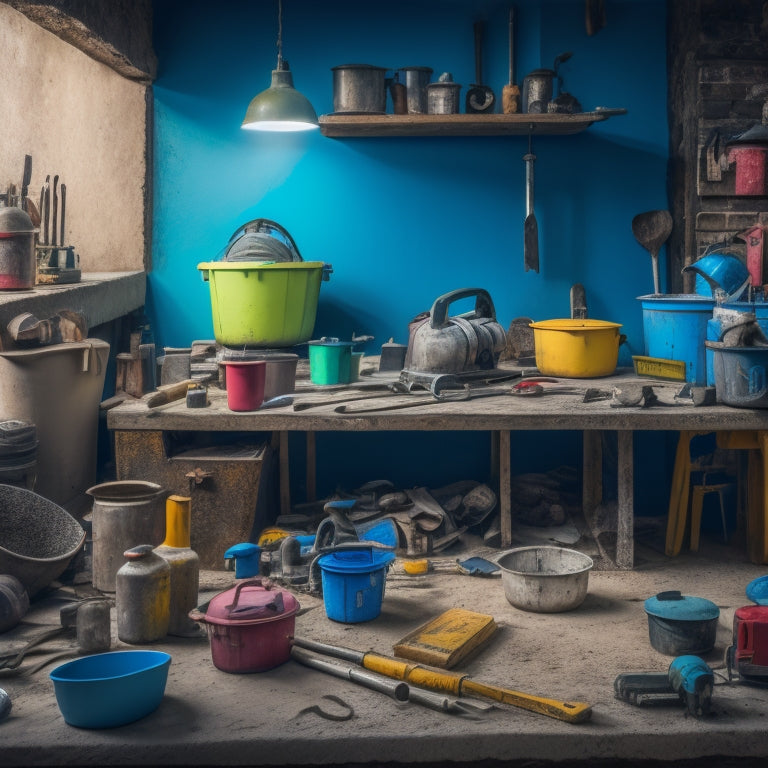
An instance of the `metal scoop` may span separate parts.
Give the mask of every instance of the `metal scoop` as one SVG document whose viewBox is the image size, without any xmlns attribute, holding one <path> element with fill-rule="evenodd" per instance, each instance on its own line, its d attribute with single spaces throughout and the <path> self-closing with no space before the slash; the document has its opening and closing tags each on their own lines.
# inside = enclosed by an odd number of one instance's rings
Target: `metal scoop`
<svg viewBox="0 0 768 768">
<path fill-rule="evenodd" d="M 650 253 L 652 260 L 654 291 L 657 295 L 661 293 L 660 286 L 658 260 L 658 253 L 661 247 L 669 237 L 673 226 L 672 218 L 668 210 L 653 210 L 636 215 L 632 222 L 632 231 L 637 241 Z"/>
</svg>

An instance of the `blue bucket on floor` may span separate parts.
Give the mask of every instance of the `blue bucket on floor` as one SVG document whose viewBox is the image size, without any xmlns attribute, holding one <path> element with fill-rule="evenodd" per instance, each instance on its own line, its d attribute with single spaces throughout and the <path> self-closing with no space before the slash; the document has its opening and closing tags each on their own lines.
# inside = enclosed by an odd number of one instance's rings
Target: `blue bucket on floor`
<svg viewBox="0 0 768 768">
<path fill-rule="evenodd" d="M 715 300 L 695 294 L 659 295 L 638 296 L 642 306 L 645 353 L 647 356 L 669 360 L 684 361 L 686 365 L 686 381 L 698 386 L 705 386 L 707 377 L 705 341 L 707 337 L 707 323 L 712 318 Z"/>
<path fill-rule="evenodd" d="M 340 550 L 321 556 L 317 561 L 321 571 L 323 596 L 326 615 L 332 620 L 347 623 L 358 623 L 374 619 L 380 614 L 384 594 L 387 568 L 395 556 L 393 552 L 376 550 L 367 547 L 358 549 Z"/>
</svg>

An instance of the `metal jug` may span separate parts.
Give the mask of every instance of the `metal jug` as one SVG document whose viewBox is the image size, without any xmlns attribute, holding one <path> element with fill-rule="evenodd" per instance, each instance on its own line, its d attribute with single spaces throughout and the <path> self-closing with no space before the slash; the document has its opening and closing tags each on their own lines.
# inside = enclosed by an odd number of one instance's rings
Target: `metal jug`
<svg viewBox="0 0 768 768">
<path fill-rule="evenodd" d="M 524 113 L 546 113 L 553 96 L 553 85 L 556 72 L 550 69 L 535 69 L 523 79 L 522 105 Z"/>
<path fill-rule="evenodd" d="M 493 303 L 488 291 L 478 288 L 466 288 L 450 292 L 437 298 L 428 314 L 419 315 L 410 325 L 408 346 L 405 363 L 405 370 L 426 373 L 461 373 L 474 370 L 487 370 L 495 368 L 499 357 L 506 344 L 506 335 L 502 326 L 497 322 Z M 454 301 L 475 296 L 475 310 L 453 317 L 448 317 L 448 308 Z"/>
</svg>

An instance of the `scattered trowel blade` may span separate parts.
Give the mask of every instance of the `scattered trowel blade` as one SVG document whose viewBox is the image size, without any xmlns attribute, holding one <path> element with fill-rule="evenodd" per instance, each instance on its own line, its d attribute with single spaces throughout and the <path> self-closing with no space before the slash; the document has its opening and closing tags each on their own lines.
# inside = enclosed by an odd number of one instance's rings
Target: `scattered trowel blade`
<svg viewBox="0 0 768 768">
<path fill-rule="evenodd" d="M 457 566 L 460 572 L 467 575 L 486 577 L 493 576 L 500 570 L 499 566 L 484 558 L 478 556 L 474 556 L 463 560 L 456 560 Z"/>
<path fill-rule="evenodd" d="M 524 261 L 525 271 L 534 270 L 537 274 L 539 271 L 538 227 L 535 214 L 531 213 L 526 218 L 524 224 Z"/>
<path fill-rule="evenodd" d="M 571 319 L 587 319 L 587 306 L 585 290 L 583 284 L 577 283 L 572 286 L 570 292 L 570 313 Z"/>
</svg>

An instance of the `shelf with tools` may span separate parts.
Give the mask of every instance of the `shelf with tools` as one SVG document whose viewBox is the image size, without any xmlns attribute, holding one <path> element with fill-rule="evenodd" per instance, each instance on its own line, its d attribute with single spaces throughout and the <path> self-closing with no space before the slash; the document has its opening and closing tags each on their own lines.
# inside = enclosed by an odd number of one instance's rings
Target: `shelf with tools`
<svg viewBox="0 0 768 768">
<path fill-rule="evenodd" d="M 613 116 L 626 114 L 626 109 L 598 109 L 594 111 L 577 113 L 505 114 L 345 114 L 332 113 L 320 116 L 319 121 L 322 134 L 331 138 L 416 136 L 493 136 L 516 135 L 566 135 L 579 133 L 595 123 L 603 121 Z"/>
</svg>

